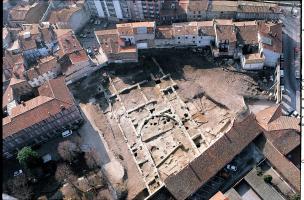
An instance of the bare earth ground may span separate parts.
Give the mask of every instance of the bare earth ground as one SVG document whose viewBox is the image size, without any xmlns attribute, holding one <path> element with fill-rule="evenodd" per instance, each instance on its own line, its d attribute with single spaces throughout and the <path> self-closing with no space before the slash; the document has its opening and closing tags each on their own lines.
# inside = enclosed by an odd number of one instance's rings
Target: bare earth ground
<svg viewBox="0 0 304 200">
<path fill-rule="evenodd" d="M 140 175 L 134 162 L 130 162 L 133 158 L 130 153 L 127 145 L 120 131 L 117 126 L 111 124 L 101 110 L 99 110 L 98 106 L 89 103 L 85 105 L 82 103 L 81 107 L 84 111 L 89 121 L 91 121 L 98 131 L 102 136 L 106 142 L 106 150 L 110 158 L 111 162 L 106 162 L 104 166 L 109 173 L 108 173 L 111 183 L 119 184 L 123 184 L 124 183 L 122 179 L 127 179 L 128 199 L 133 199 L 135 195 L 141 192 L 145 187 Z M 121 177 L 125 175 L 117 161 L 120 162 L 127 173 L 127 177 Z M 121 182 L 119 183 L 119 179 Z"/>
<path fill-rule="evenodd" d="M 126 106 L 126 110 L 130 110 L 145 102 L 155 99 L 159 102 L 156 106 L 160 107 L 163 101 L 160 99 L 160 89 L 164 89 L 168 86 L 173 84 L 170 80 L 162 79 L 161 83 L 156 86 L 154 81 L 150 81 L 141 85 L 141 89 L 135 89 L 119 95 L 122 102 L 109 104 L 101 87 L 105 88 L 106 92 L 109 96 L 141 81 L 147 80 L 151 80 L 150 74 L 153 74 L 154 78 L 159 78 L 163 76 L 157 69 L 157 63 L 153 62 L 152 57 L 158 62 L 165 74 L 170 74 L 171 78 L 177 85 L 177 93 L 190 109 L 190 113 L 193 117 L 196 123 L 201 123 L 203 128 L 212 132 L 219 132 L 226 127 L 229 122 L 229 118 L 245 106 L 245 102 L 243 97 L 257 99 L 267 99 L 262 102 L 262 107 L 272 103 L 267 101 L 268 96 L 262 94 L 257 82 L 251 77 L 245 74 L 237 72 L 231 68 L 224 70 L 220 67 L 211 59 L 211 55 L 203 56 L 186 49 L 182 50 L 160 50 L 144 53 L 144 57 L 140 57 L 140 64 L 123 64 L 123 66 L 111 66 L 104 70 L 111 74 L 111 84 L 107 84 L 102 75 L 103 70 L 97 72 L 93 75 L 77 83 L 70 86 L 71 91 L 78 102 L 84 104 L 86 114 L 90 121 L 104 139 L 110 159 L 119 161 L 126 171 L 126 177 L 122 177 L 127 181 L 128 199 L 132 199 L 146 187 L 140 172 L 134 158 L 129 149 L 128 145 L 132 145 L 133 141 L 136 141 L 133 125 L 125 118 L 123 108 L 120 112 L 121 103 Z M 150 114 L 143 111 L 130 113 L 129 116 L 135 126 L 142 118 Z M 178 101 L 175 96 L 166 95 L 177 113 L 181 112 Z M 261 105 L 252 100 L 250 108 L 255 111 L 261 109 Z M 198 133 L 194 131 L 192 135 L 191 124 L 185 124 L 191 137 Z M 90 100 L 99 106 L 88 103 Z M 207 142 L 212 140 L 212 138 L 205 138 Z M 204 144 L 201 144 L 201 149 L 205 149 Z M 122 131 L 127 134 L 125 139 Z M 218 123 L 222 127 L 215 127 Z M 196 115 L 196 112 L 203 114 Z M 258 104 L 257 109 L 254 105 Z M 118 124 L 117 117 L 120 121 Z"/>
</svg>

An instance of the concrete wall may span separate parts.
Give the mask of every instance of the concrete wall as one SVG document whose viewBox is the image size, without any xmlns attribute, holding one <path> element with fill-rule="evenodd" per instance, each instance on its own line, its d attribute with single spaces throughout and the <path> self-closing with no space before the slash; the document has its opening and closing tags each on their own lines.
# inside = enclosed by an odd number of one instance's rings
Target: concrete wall
<svg viewBox="0 0 304 200">
<path fill-rule="evenodd" d="M 248 70 L 258 70 L 263 69 L 264 63 L 265 62 L 251 63 L 246 63 L 246 60 L 244 56 L 241 56 L 241 64 L 243 69 Z"/>
<path fill-rule="evenodd" d="M 211 36 L 197 36 L 196 39 L 196 45 L 200 47 L 204 46 L 208 46 L 212 43 L 210 42 L 215 40 L 215 37 Z"/>
<path fill-rule="evenodd" d="M 196 45 L 197 36 L 195 35 L 184 35 L 180 36 L 176 36 L 174 40 L 175 40 L 175 45 Z"/>
</svg>

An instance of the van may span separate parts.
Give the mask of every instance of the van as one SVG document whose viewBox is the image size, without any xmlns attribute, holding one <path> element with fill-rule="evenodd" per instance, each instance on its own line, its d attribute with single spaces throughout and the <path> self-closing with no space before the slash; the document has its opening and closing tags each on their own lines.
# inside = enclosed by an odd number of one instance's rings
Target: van
<svg viewBox="0 0 304 200">
<path fill-rule="evenodd" d="M 71 135 L 72 135 L 72 131 L 71 130 L 67 130 L 63 132 L 62 133 L 62 137 L 67 137 Z"/>
</svg>

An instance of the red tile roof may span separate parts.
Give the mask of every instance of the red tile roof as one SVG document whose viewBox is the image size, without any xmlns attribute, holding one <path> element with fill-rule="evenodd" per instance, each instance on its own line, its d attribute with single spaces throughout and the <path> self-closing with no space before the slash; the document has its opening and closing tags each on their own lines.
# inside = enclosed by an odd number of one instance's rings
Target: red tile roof
<svg viewBox="0 0 304 200">
<path fill-rule="evenodd" d="M 79 51 L 74 51 L 74 52 L 69 54 L 69 58 L 72 64 L 76 64 L 80 62 L 84 62 L 89 61 L 89 58 L 86 53 L 85 50 L 81 50 Z"/>
<path fill-rule="evenodd" d="M 190 168 L 196 173 L 194 173 L 199 181 L 199 183 L 196 182 L 192 183 L 187 183 L 188 177 L 179 175 L 184 173 L 183 170 L 177 173 L 178 174 L 171 175 L 164 181 L 166 186 L 173 196 L 177 199 L 185 199 L 191 194 L 196 191 L 199 187 L 205 183 L 211 178 L 228 163 L 238 154 L 254 139 L 262 132 L 255 119 L 255 115 L 251 114 L 242 121 L 240 122 L 234 122 L 230 130 L 226 133 L 213 144 L 204 152 L 190 163 Z"/>
<path fill-rule="evenodd" d="M 10 82 L 3 95 L 2 101 L 3 100 L 2 104 L 2 108 L 3 108 L 9 103 L 14 100 L 14 89 L 13 91 L 14 85 L 21 84 L 19 83 L 27 84 L 27 82 L 25 80 L 21 79 L 12 78 L 11 77 Z"/>
<path fill-rule="evenodd" d="M 300 191 L 300 170 L 282 154 L 269 142 L 266 142 L 265 147 L 264 145 L 263 153 L 268 160 L 270 162 L 274 169 L 280 173 L 282 177 L 284 177 L 287 182 L 298 192 Z"/>
<path fill-rule="evenodd" d="M 30 69 L 26 71 L 26 75 L 27 74 L 29 80 L 33 80 L 34 78 L 38 78 L 38 77 L 43 75 L 44 73 L 48 73 L 48 71 L 53 71 L 57 68 L 59 64 L 58 65 L 57 60 L 56 58 L 52 56 L 49 56 L 41 60 L 40 61 L 38 65 L 38 66 L 33 67 Z"/>
<path fill-rule="evenodd" d="M 278 53 L 282 53 L 282 23 L 261 22 L 259 22 L 259 23 L 259 32 L 261 36 L 271 39 L 271 45 L 263 43 L 262 44 L 263 48 L 268 49 L 274 52 Z"/>
<path fill-rule="evenodd" d="M 292 117 L 284 116 L 282 114 L 282 108 L 281 104 L 277 104 L 277 105 L 267 108 L 263 110 L 256 114 L 256 117 L 259 124 L 262 127 L 267 131 L 284 130 L 294 130 L 300 132 L 300 119 Z"/>
<path fill-rule="evenodd" d="M 208 7 L 208 2 L 210 1 L 206 0 L 189 0 L 188 7 L 188 9 L 187 10 L 192 12 L 195 11 L 207 11 Z"/>
<path fill-rule="evenodd" d="M 220 191 L 218 192 L 213 196 L 208 200 L 229 200 L 228 197 L 227 197 Z"/>
<path fill-rule="evenodd" d="M 69 54 L 74 52 L 75 51 L 79 51 L 83 49 L 75 35 L 71 31 L 67 31 L 67 32 L 63 34 L 57 38 L 60 49 L 58 53 L 61 59 L 64 55 L 69 55 Z"/>
<path fill-rule="evenodd" d="M 39 96 L 30 100 L 25 102 L 25 105 L 19 105 L 13 108 L 11 116 L 8 117 L 11 119 L 6 119 L 3 124 L 3 139 L 37 123 L 50 117 L 50 115 L 54 115 L 60 112 L 63 105 L 66 109 L 74 105 L 74 100 L 65 84 L 64 77 L 59 78 L 50 80 L 38 88 L 39 92 Z"/>
<path fill-rule="evenodd" d="M 56 10 L 52 11 L 47 21 L 48 21 L 53 24 L 60 22 L 65 22 L 65 23 L 69 22 L 70 17 L 76 12 L 82 9 L 79 7 L 68 7 L 70 8 L 65 8 L 60 10 Z"/>
</svg>

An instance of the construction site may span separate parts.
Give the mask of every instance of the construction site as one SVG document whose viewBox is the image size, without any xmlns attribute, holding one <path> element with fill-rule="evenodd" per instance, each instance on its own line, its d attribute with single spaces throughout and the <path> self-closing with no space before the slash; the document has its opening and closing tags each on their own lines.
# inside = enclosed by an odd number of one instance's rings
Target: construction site
<svg viewBox="0 0 304 200">
<path fill-rule="evenodd" d="M 166 185 L 165 180 L 171 175 L 177 174 L 191 162 L 202 154 L 229 130 L 238 114 L 248 111 L 247 100 L 261 100 L 273 103 L 273 97 L 263 90 L 252 76 L 239 72 L 232 66 L 222 65 L 206 52 L 196 53 L 189 50 L 157 50 L 155 54 L 145 53 L 141 56 L 139 64 L 128 64 L 111 66 L 74 85 L 70 88 L 76 99 L 82 104 L 92 104 L 94 108 L 91 113 L 93 121 L 100 130 L 110 152 L 114 154 L 125 170 L 126 175 L 126 185 L 128 192 L 128 200 L 140 196 L 150 196 Z"/>
</svg>

